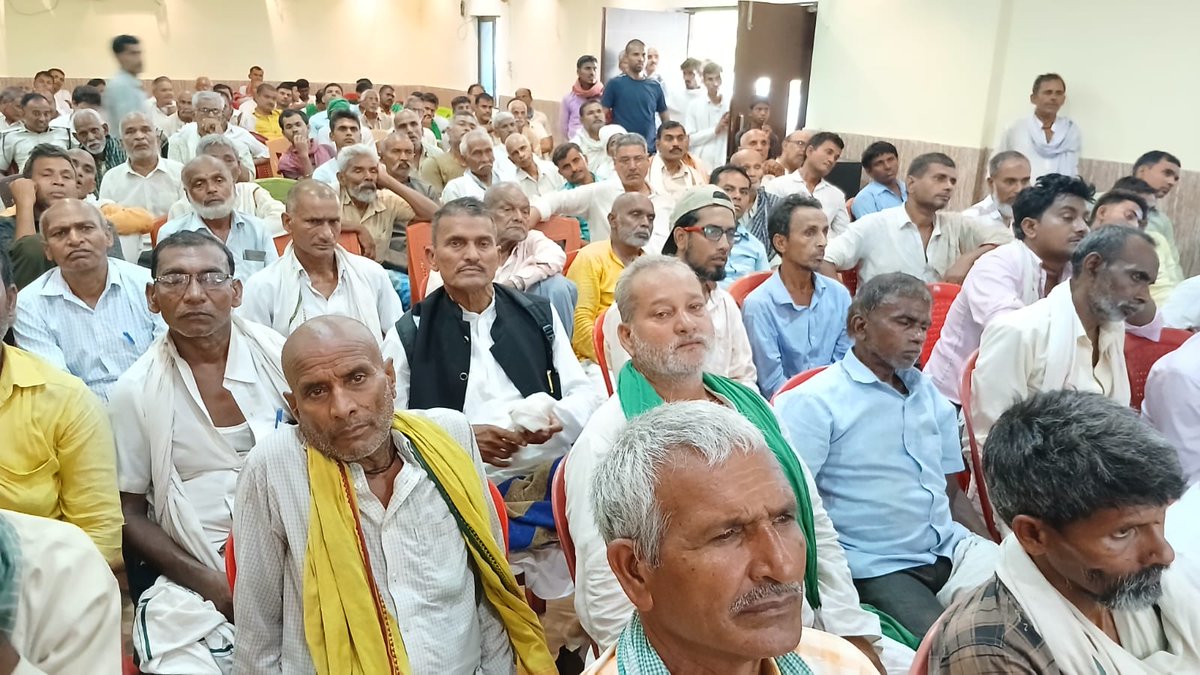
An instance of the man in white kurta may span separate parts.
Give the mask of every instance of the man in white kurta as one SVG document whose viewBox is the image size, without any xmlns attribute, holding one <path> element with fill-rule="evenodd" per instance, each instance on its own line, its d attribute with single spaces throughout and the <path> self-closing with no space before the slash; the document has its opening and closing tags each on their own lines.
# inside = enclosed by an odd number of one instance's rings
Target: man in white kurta
<svg viewBox="0 0 1200 675">
<path fill-rule="evenodd" d="M 1073 177 L 1079 175 L 1078 164 L 1081 157 L 1081 132 L 1077 123 L 1059 113 L 1066 100 L 1066 84 L 1060 76 L 1052 73 L 1038 76 L 1034 83 L 1030 101 L 1035 107 L 1032 113 L 1019 119 L 1003 132 L 995 145 L 995 152 L 1015 150 L 1030 160 L 1032 181 L 1048 173 L 1057 173 Z"/>
<path fill-rule="evenodd" d="M 251 447 L 291 417 L 283 395 L 287 388 L 279 362 L 284 339 L 269 328 L 232 317 L 231 311 L 241 300 L 241 284 L 231 275 L 229 251 L 206 234 L 186 232 L 159 244 L 152 273 L 156 281 L 148 292 L 151 310 L 162 314 L 169 330 L 119 379 L 112 392 L 109 409 L 117 444 L 118 481 L 125 518 L 126 555 L 141 556 L 160 577 L 138 597 L 132 633 L 143 673 L 228 673 L 233 645 L 232 602 L 223 553 L 232 525 L 234 489 L 239 471 Z"/>
<path fill-rule="evenodd" d="M 696 313 L 693 307 L 704 295 L 693 271 L 679 261 L 661 256 L 643 256 L 628 266 L 618 284 L 617 297 L 627 302 L 627 323 L 620 324 L 619 341 L 634 352 L 632 365 L 667 402 L 686 399 L 672 398 L 659 383 L 700 380 L 705 371 L 704 360 L 713 339 L 713 327 L 705 312 Z M 565 462 L 566 513 L 575 553 L 575 610 L 585 630 L 603 650 L 613 645 L 632 615 L 633 607 L 609 566 L 606 546 L 595 521 L 590 495 L 593 477 L 627 423 L 619 391 L 596 411 Z M 803 469 L 812 500 L 822 607 L 817 615 L 805 604 L 805 624 L 848 638 L 863 638 L 857 645 L 887 643 L 882 657 L 890 673 L 906 673 L 913 657 L 911 650 L 881 638 L 879 618 L 862 610 L 838 536 L 826 512 L 809 472 Z M 669 332 L 657 326 L 656 312 L 664 311 L 673 318 L 668 320 Z M 732 408 L 732 403 L 704 386 L 708 398 Z M 685 363 L 694 365 L 680 378 Z"/>
<path fill-rule="evenodd" d="M 337 243 L 341 225 L 339 196 L 328 185 L 308 178 L 294 186 L 289 196 L 287 211 L 282 216 L 285 229 L 292 239 L 282 256 L 246 281 L 244 299 L 239 313 L 243 318 L 271 327 L 285 337 L 310 318 L 330 314 L 348 316 L 363 322 L 379 340 L 403 313 L 403 308 L 386 272 L 378 262 L 362 256 L 351 254 Z"/>
<path fill-rule="evenodd" d="M 260 219 L 266 226 L 269 235 L 273 237 L 283 234 L 281 219 L 284 209 L 283 203 L 272 196 L 266 189 L 254 182 L 239 180 L 240 166 L 237 147 L 225 136 L 212 134 L 201 139 L 197 147 L 197 153 L 212 156 L 222 161 L 229 169 L 235 180 L 234 191 L 234 209 Z M 184 196 L 172 205 L 168 214 L 169 221 L 180 218 L 194 212 L 191 202 Z"/>
<path fill-rule="evenodd" d="M 1039 391 L 1067 389 L 1100 393 L 1126 406 L 1130 401 L 1130 386 L 1124 357 L 1125 321 L 1150 303 L 1149 288 L 1157 275 L 1158 264 L 1152 239 L 1140 231 L 1122 227 L 1104 227 L 1081 240 L 1072 258 L 1072 277 L 1069 283 L 1060 284 L 1043 299 L 993 320 L 983 332 L 977 362 L 972 377 L 971 415 L 976 440 L 980 448 L 997 419 L 1012 405 Z"/>
</svg>

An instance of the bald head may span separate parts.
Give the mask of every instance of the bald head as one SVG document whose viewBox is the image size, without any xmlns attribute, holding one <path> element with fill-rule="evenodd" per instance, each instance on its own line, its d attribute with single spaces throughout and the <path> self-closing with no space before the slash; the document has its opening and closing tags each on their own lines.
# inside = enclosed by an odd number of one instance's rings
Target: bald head
<svg viewBox="0 0 1200 675">
<path fill-rule="evenodd" d="M 232 176 L 229 171 L 227 165 L 219 159 L 209 154 L 202 154 L 196 156 L 185 165 L 181 174 L 185 187 L 189 181 L 189 175 L 194 175 L 198 173 L 220 170 L 228 179 L 232 180 Z"/>
<path fill-rule="evenodd" d="M 740 144 L 740 148 L 745 149 L 747 148 L 759 150 L 766 158 L 766 151 L 762 148 L 769 148 L 770 139 L 766 131 L 759 129 L 751 129 L 742 134 Z"/>
<path fill-rule="evenodd" d="M 288 384 L 294 391 L 311 365 L 322 361 L 321 357 L 348 349 L 361 352 L 375 364 L 382 367 L 384 360 L 377 340 L 363 323 L 355 319 L 339 315 L 326 315 L 314 318 L 300 325 L 287 339 L 282 350 L 281 363 Z"/>
<path fill-rule="evenodd" d="M 42 229 L 42 234 L 46 235 L 46 228 L 62 219 L 75 220 L 87 220 L 101 226 L 105 224 L 105 219 L 97 207 L 79 199 L 67 198 L 52 203 L 43 213 L 40 222 Z"/>
<path fill-rule="evenodd" d="M 292 188 L 288 195 L 285 208 L 289 212 L 293 212 L 302 201 L 314 201 L 325 200 L 338 201 L 338 194 L 328 184 L 310 178 L 299 180 Z"/>
<path fill-rule="evenodd" d="M 614 241 L 635 249 L 645 246 L 652 234 L 654 221 L 656 216 L 654 206 L 648 197 L 639 192 L 626 192 L 619 195 L 614 201 L 608 218 L 611 232 L 610 238 Z"/>
<path fill-rule="evenodd" d="M 751 187 L 755 188 L 760 184 L 763 174 L 764 156 L 758 151 L 753 149 L 745 148 L 736 152 L 730 157 L 729 164 L 736 166 L 746 171 L 751 180 Z"/>
</svg>

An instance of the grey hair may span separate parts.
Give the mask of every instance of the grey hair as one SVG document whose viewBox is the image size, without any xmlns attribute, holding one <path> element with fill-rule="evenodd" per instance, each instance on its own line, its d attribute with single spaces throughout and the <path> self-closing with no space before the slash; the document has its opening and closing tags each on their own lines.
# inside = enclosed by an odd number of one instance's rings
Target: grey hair
<svg viewBox="0 0 1200 675">
<path fill-rule="evenodd" d="M 999 419 L 990 432 L 983 450 L 983 472 L 993 508 L 1009 525 L 1018 514 L 1034 517 L 1058 528 L 1088 517 L 1101 509 L 1125 507 L 1163 506 L 1180 497 L 1186 486 L 1175 449 L 1129 408 L 1096 393 L 1061 390 L 1038 393 L 1010 407 Z M 1116 227 L 1104 229 L 1135 231 Z"/>
<path fill-rule="evenodd" d="M 1092 231 L 1079 242 L 1071 260 L 1073 279 L 1079 278 L 1084 270 L 1084 261 L 1088 255 L 1095 253 L 1107 264 L 1119 259 L 1127 243 L 1131 239 L 1138 238 L 1148 243 L 1151 247 L 1155 246 L 1155 240 L 1142 230 L 1126 227 L 1101 227 Z"/>
<path fill-rule="evenodd" d="M 646 140 L 641 134 L 635 133 L 620 134 L 609 140 L 609 145 L 614 155 L 621 148 L 627 146 L 638 146 L 648 153 L 648 145 Z"/>
<path fill-rule="evenodd" d="M 74 128 L 76 123 L 89 119 L 101 125 L 106 124 L 105 118 L 96 111 L 96 110 L 88 108 L 80 108 L 74 112 L 72 120 L 72 127 Z"/>
<path fill-rule="evenodd" d="M 494 127 L 500 124 L 508 122 L 515 122 L 515 117 L 512 113 L 505 111 L 498 111 L 492 115 L 492 124 Z"/>
<path fill-rule="evenodd" d="M 848 313 L 848 321 L 855 316 L 866 316 L 882 305 L 896 298 L 907 298 L 921 300 L 932 305 L 932 295 L 925 282 L 913 276 L 899 272 L 876 275 L 859 288 L 852 301 Z"/>
<path fill-rule="evenodd" d="M 457 120 L 461 118 L 466 118 L 478 124 L 478 121 L 476 117 L 473 113 L 461 112 L 453 115 L 451 119 L 452 122 Z"/>
<path fill-rule="evenodd" d="M 663 479 L 686 453 L 704 460 L 709 468 L 718 469 L 736 453 L 770 453 L 762 432 L 744 416 L 734 410 L 704 400 L 663 404 L 635 417 L 617 438 L 611 450 L 597 468 L 590 485 L 590 498 L 598 529 L 606 544 L 618 539 L 632 540 L 636 557 L 654 566 L 660 564 L 661 543 L 669 524 L 669 514 L 664 513 L 657 498 L 657 493 Z"/>
<path fill-rule="evenodd" d="M 135 110 L 125 115 L 120 121 L 118 132 L 123 134 L 125 123 L 132 119 L 139 118 L 146 120 L 157 134 L 158 129 L 152 117 L 142 110 Z"/>
<path fill-rule="evenodd" d="M 695 272 L 687 264 L 677 257 L 654 254 L 640 256 L 624 269 L 618 278 L 614 293 L 614 302 L 618 307 L 622 323 L 628 324 L 633 320 L 636 303 L 634 295 L 634 288 L 637 278 L 646 273 L 656 274 L 663 270 L 669 270 L 673 269 L 690 276 L 695 277 Z"/>
<path fill-rule="evenodd" d="M 18 102 L 24 94 L 23 90 L 18 87 L 7 87 L 0 90 L 0 104 L 6 104 Z"/>
<path fill-rule="evenodd" d="M 510 181 L 496 183 L 487 189 L 482 201 L 488 209 L 492 209 L 502 202 L 511 201 L 511 198 L 516 197 L 522 198 L 528 201 L 527 197 L 518 184 Z"/>
<path fill-rule="evenodd" d="M 230 150 L 236 155 L 239 154 L 238 148 L 231 139 L 220 133 L 214 133 L 201 138 L 196 147 L 196 154 L 206 154 L 210 148 L 218 147 Z"/>
<path fill-rule="evenodd" d="M 484 140 L 491 146 L 492 140 L 490 134 L 485 130 L 481 128 L 476 128 L 464 134 L 460 140 L 459 149 L 460 153 L 465 156 L 468 151 L 467 149 L 470 141 L 475 140 Z"/>
<path fill-rule="evenodd" d="M 995 154 L 990 159 L 988 165 L 988 176 L 993 177 L 998 173 L 1002 165 L 1007 162 L 1019 160 L 1029 164 L 1029 159 L 1023 154 L 1018 151 L 1012 150 L 1007 150 Z"/>
<path fill-rule="evenodd" d="M 213 91 L 198 91 L 192 95 L 192 104 L 194 108 L 200 107 L 201 102 L 207 100 L 215 102 L 220 109 L 224 111 L 225 103 L 225 99 L 220 93 Z"/>
<path fill-rule="evenodd" d="M 351 162 L 356 159 L 366 157 L 378 162 L 378 156 L 374 148 L 365 144 L 352 144 L 342 149 L 336 157 L 336 161 L 339 173 L 344 173 Z"/>
</svg>

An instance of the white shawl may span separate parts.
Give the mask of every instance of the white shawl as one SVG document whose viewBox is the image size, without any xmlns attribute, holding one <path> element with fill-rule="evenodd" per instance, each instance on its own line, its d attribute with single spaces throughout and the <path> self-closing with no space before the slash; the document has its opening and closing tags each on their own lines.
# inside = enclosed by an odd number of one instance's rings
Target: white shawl
<svg viewBox="0 0 1200 675">
<path fill-rule="evenodd" d="M 1052 304 L 1048 328 L 1044 377 L 1037 390 L 1048 391 L 1069 388 L 1069 378 L 1075 368 L 1078 315 L 1073 303 L 1070 283 L 1060 283 L 1047 296 L 1046 300 Z M 1124 324 L 1120 322 L 1108 322 L 1101 325 L 1099 339 L 1103 342 L 1105 333 L 1117 332 L 1119 337 L 1108 340 L 1100 359 L 1110 363 L 1113 381 L 1105 386 L 1109 398 L 1127 406 L 1132 398 L 1123 350 L 1124 340 Z"/>
<path fill-rule="evenodd" d="M 997 569 L 997 576 L 1014 596 L 1032 625 L 1044 639 L 1061 671 L 1075 675 L 1104 672 L 1110 675 L 1140 675 L 1200 673 L 1200 653 L 1196 650 L 1200 637 L 1200 589 L 1179 570 L 1171 567 L 1162 577 L 1163 596 L 1156 604 L 1162 620 L 1153 607 L 1139 610 L 1115 610 L 1111 613 L 1124 646 L 1114 642 L 1055 589 L 1045 578 L 1012 534 L 1001 543 L 1001 556 Z M 1168 651 L 1157 650 L 1161 636 L 1165 636 Z"/>
<path fill-rule="evenodd" d="M 182 480 L 173 461 L 173 443 L 175 387 L 173 383 L 177 353 L 168 333 L 157 339 L 150 349 L 154 356 L 148 370 L 146 396 L 151 405 L 143 406 L 142 413 L 150 447 L 153 502 L 152 517 L 166 533 L 186 551 L 211 569 L 224 572 L 224 562 L 208 540 L 196 512 L 187 497 Z M 270 328 L 243 320 L 234 316 L 232 329 L 247 341 L 256 372 L 267 378 L 278 392 L 289 391 L 280 363 L 263 348 L 264 339 L 278 340 L 277 334 Z M 210 445 L 217 448 L 227 443 L 214 428 L 208 427 Z"/>
<path fill-rule="evenodd" d="M 1050 159 L 1056 159 L 1067 153 L 1078 151 L 1078 142 L 1076 137 L 1079 133 L 1077 126 L 1071 119 L 1061 116 L 1056 117 L 1055 124 L 1060 124 L 1060 133 L 1054 133 L 1052 139 L 1047 142 L 1042 121 L 1035 115 L 1030 114 L 1026 119 L 1025 126 L 1031 146 L 1040 156 Z"/>
<path fill-rule="evenodd" d="M 339 284 L 346 284 L 350 317 L 362 322 L 380 340 L 384 334 L 379 318 L 378 299 L 372 291 L 370 282 L 350 260 L 351 254 L 339 245 L 334 249 L 339 276 Z M 293 250 L 293 243 L 288 243 L 280 263 L 288 271 L 281 275 L 277 307 L 278 311 L 273 318 L 272 325 L 281 335 L 289 335 L 310 317 L 303 310 L 304 279 L 300 272 L 302 268 Z M 293 269 L 298 271 L 294 274 L 290 273 Z"/>
</svg>

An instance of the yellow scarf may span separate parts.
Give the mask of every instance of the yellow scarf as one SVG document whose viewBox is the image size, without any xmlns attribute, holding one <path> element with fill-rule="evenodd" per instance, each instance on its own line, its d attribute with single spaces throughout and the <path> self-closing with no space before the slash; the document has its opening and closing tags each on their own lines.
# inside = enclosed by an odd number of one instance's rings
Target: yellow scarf
<svg viewBox="0 0 1200 675">
<path fill-rule="evenodd" d="M 303 603 L 306 640 L 318 675 L 337 673 L 410 675 L 411 669 L 397 621 L 389 614 L 371 575 L 359 524 L 356 498 L 345 465 L 307 447 L 310 488 L 310 521 L 303 577 Z M 392 425 L 412 442 L 417 463 L 423 467 L 447 503 L 460 528 L 489 603 L 497 610 L 509 638 L 520 672 L 535 675 L 556 673 L 555 663 L 548 650 L 540 623 L 525 599 L 488 524 L 489 503 L 468 454 L 443 429 L 422 416 L 396 412 Z"/>
</svg>

